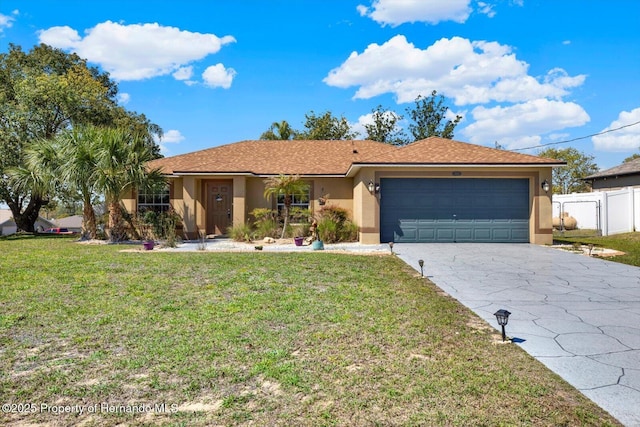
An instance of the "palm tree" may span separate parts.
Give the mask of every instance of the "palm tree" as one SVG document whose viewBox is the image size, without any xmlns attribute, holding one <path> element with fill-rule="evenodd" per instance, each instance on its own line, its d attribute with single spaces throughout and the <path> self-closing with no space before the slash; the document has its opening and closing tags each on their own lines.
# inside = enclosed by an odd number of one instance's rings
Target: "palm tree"
<svg viewBox="0 0 640 427">
<path fill-rule="evenodd" d="M 24 151 L 23 165 L 7 169 L 7 173 L 10 185 L 17 191 L 30 195 L 29 205 L 37 205 L 36 208 L 31 210 L 34 214 L 33 223 L 37 217 L 41 205 L 48 203 L 47 200 L 50 194 L 54 193 L 61 183 L 59 176 L 60 159 L 58 145 L 56 140 L 39 139 L 31 143 Z"/>
<path fill-rule="evenodd" d="M 61 134 L 57 137 L 61 142 L 61 156 L 63 160 L 60 177 L 71 189 L 80 193 L 83 203 L 83 236 L 93 239 L 97 238 L 97 226 L 95 213 L 92 202 L 92 198 L 95 194 L 96 174 L 96 150 L 101 136 L 100 129 L 93 126 L 80 126 Z"/>
<path fill-rule="evenodd" d="M 304 194 L 308 191 L 309 185 L 300 179 L 299 175 L 281 175 L 271 177 L 265 180 L 264 198 L 268 198 L 274 195 L 277 197 L 282 195 L 284 198 L 284 214 L 283 212 L 284 222 L 281 238 L 284 238 L 289 218 L 289 212 L 293 195 Z"/>
<path fill-rule="evenodd" d="M 292 139 L 295 135 L 295 131 L 291 127 L 288 122 L 283 120 L 284 121 L 272 123 L 271 127 L 260 136 L 260 140 L 288 140 Z"/>
<path fill-rule="evenodd" d="M 150 147 L 140 135 L 121 128 L 105 128 L 100 130 L 100 137 L 95 150 L 96 162 L 95 179 L 96 189 L 104 194 L 108 208 L 109 216 L 108 224 L 109 232 L 109 241 L 114 242 L 123 240 L 126 234 L 124 229 L 121 196 L 125 190 L 132 187 L 139 188 L 152 187 L 160 183 L 164 183 L 164 179 L 159 169 L 147 169 L 146 163 L 154 159 L 154 155 Z"/>
</svg>

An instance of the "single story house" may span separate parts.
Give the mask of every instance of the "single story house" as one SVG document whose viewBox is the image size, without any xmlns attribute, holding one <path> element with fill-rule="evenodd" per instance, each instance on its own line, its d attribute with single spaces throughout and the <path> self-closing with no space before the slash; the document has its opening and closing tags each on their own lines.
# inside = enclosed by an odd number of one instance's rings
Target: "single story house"
<svg viewBox="0 0 640 427">
<path fill-rule="evenodd" d="M 346 208 L 359 228 L 359 241 L 364 244 L 395 242 L 529 242 L 537 244 L 552 244 L 552 208 L 549 190 L 553 167 L 564 166 L 565 162 L 434 137 L 399 147 L 368 140 L 248 140 L 152 161 L 148 166 L 161 169 L 171 183 L 164 194 L 141 194 L 131 190 L 125 197 L 125 206 L 131 211 L 148 208 L 167 209 L 171 206 L 183 219 L 185 236 L 194 239 L 201 233 L 222 235 L 229 226 L 250 221 L 250 212 L 256 208 L 276 208 L 278 201 L 264 199 L 264 180 L 270 176 L 297 174 L 309 183 L 309 193 L 293 203 L 310 209 L 314 212 L 321 208 L 321 198 L 328 194 L 330 203 Z"/>
<path fill-rule="evenodd" d="M 638 158 L 614 167 L 604 170 L 583 178 L 587 182 L 591 185 L 593 191 L 601 191 L 618 190 L 627 187 L 640 187 L 640 158 Z"/>
<path fill-rule="evenodd" d="M 13 218 L 13 215 L 10 209 L 0 209 L 0 235 L 8 235 L 13 234 L 17 232 L 17 226 Z M 37 230 L 45 230 L 56 225 L 51 221 L 41 217 L 36 220 L 35 226 Z"/>
<path fill-rule="evenodd" d="M 65 228 L 72 232 L 77 233 L 81 233 L 82 231 L 83 219 L 83 215 L 73 215 L 68 217 L 60 218 L 55 220 L 56 227 Z"/>
</svg>

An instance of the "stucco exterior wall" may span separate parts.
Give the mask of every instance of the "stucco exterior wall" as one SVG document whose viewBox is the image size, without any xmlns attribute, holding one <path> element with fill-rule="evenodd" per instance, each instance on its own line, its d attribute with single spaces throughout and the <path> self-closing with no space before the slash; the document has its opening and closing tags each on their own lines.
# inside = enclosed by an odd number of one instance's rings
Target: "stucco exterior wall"
<svg viewBox="0 0 640 427">
<path fill-rule="evenodd" d="M 309 180 L 311 187 L 310 195 L 311 199 L 310 204 L 313 214 L 315 214 L 323 207 L 318 200 L 321 196 L 328 196 L 325 206 L 332 205 L 346 209 L 353 216 L 353 180 L 350 178 L 314 178 Z"/>
<path fill-rule="evenodd" d="M 369 182 L 379 182 L 374 169 L 361 169 L 356 175 L 353 180 L 353 191 L 354 221 L 359 227 L 359 241 L 363 244 L 376 244 L 380 243 L 379 213 L 379 200 L 377 194 L 371 194 L 368 189 Z"/>
<path fill-rule="evenodd" d="M 198 196 L 200 187 L 199 180 L 192 176 L 183 177 L 183 195 L 182 204 L 184 232 L 187 237 L 191 239 L 197 238 L 200 232 L 204 227 L 198 225 Z"/>
<path fill-rule="evenodd" d="M 122 203 L 124 207 L 127 211 L 131 213 L 136 211 L 137 205 L 136 194 L 134 190 L 128 187 L 121 195 L 122 199 Z"/>
<path fill-rule="evenodd" d="M 246 194 L 247 188 L 246 184 L 247 180 L 245 176 L 233 177 L 233 204 L 232 208 L 233 216 L 233 224 L 244 224 L 247 219 L 247 207 L 246 209 L 247 199 Z"/>
</svg>

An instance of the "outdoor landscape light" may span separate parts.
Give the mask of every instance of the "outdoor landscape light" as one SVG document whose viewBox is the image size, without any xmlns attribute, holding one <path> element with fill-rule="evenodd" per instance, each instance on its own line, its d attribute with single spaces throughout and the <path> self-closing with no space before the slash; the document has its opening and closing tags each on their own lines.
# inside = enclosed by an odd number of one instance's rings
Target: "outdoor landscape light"
<svg viewBox="0 0 640 427">
<path fill-rule="evenodd" d="M 420 267 L 421 273 L 421 277 L 424 277 L 423 270 L 424 264 L 424 260 L 420 259 L 418 262 L 418 263 Z"/>
<path fill-rule="evenodd" d="M 550 189 L 550 186 L 548 180 L 545 179 L 541 184 L 541 188 L 546 192 L 548 193 Z"/>
<path fill-rule="evenodd" d="M 502 328 L 502 337 L 503 341 L 506 341 L 505 328 L 505 326 L 508 322 L 509 315 L 511 314 L 510 312 L 504 309 L 500 309 L 494 313 L 498 322 L 498 323 Z"/>
<path fill-rule="evenodd" d="M 391 253 L 393 253 L 393 249 L 394 243 L 392 242 L 387 243 L 389 244 L 390 249 Z"/>
</svg>

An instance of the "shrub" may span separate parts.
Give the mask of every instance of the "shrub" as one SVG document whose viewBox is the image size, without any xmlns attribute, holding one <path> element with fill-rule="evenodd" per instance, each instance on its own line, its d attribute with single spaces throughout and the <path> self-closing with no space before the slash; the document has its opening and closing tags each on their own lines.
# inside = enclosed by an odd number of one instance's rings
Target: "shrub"
<svg viewBox="0 0 640 427">
<path fill-rule="evenodd" d="M 276 238 L 280 236 L 280 228 L 277 219 L 277 214 L 274 210 L 266 208 L 256 208 L 249 213 L 254 217 L 254 228 L 255 230 L 254 235 L 259 238 L 269 237 Z"/>
<path fill-rule="evenodd" d="M 295 224 L 292 228 L 291 234 L 295 237 L 306 237 L 310 235 L 310 224 L 311 223 L 308 222 L 304 223 Z"/>
<path fill-rule="evenodd" d="M 136 234 L 141 238 L 145 240 L 165 240 L 166 246 L 173 247 L 177 246 L 176 228 L 182 221 L 179 215 L 172 210 L 160 213 L 151 210 L 132 216 L 128 222 L 133 225 Z"/>
<path fill-rule="evenodd" d="M 328 243 L 332 243 L 352 241 L 356 241 L 358 236 L 358 227 L 349 218 L 348 211 L 341 207 L 334 205 L 325 205 L 318 213 L 318 233 L 321 240 Z"/>
<path fill-rule="evenodd" d="M 231 227 L 227 230 L 228 235 L 235 241 L 242 242 L 251 242 L 253 235 L 252 227 L 248 224 L 239 224 Z"/>
<path fill-rule="evenodd" d="M 307 208 L 303 208 L 296 206 L 290 208 L 290 222 L 294 224 L 308 224 L 311 216 L 311 211 Z"/>
</svg>

